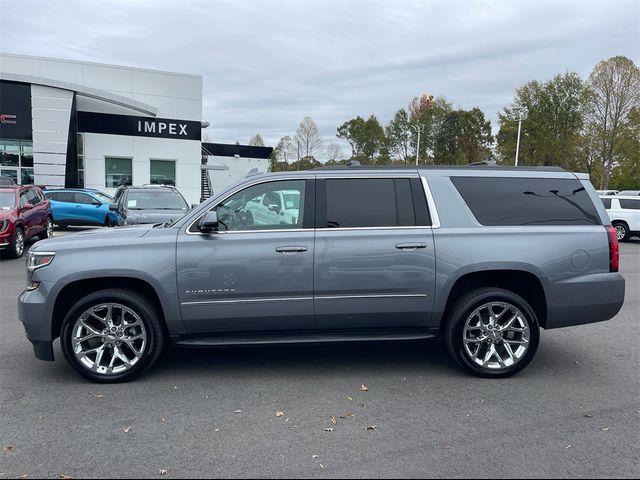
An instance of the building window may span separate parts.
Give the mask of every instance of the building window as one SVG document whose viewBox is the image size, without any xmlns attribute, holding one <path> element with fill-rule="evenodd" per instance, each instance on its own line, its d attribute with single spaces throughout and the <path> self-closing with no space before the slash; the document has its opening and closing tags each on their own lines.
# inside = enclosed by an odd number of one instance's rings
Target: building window
<svg viewBox="0 0 640 480">
<path fill-rule="evenodd" d="M 116 188 L 123 185 L 132 185 L 132 158 L 123 158 L 105 157 L 105 187 L 110 188 Z"/>
<path fill-rule="evenodd" d="M 78 179 L 78 187 L 83 189 L 85 185 L 84 168 L 84 134 L 77 134 L 77 149 L 78 155 L 77 159 Z"/>
<path fill-rule="evenodd" d="M 17 183 L 25 185 L 34 183 L 33 158 L 33 145 L 31 141 L 26 141 L 7 139 L 0 139 L 0 174 L 0 175 L 11 178 Z"/>
<path fill-rule="evenodd" d="M 150 184 L 167 185 L 176 185 L 175 161 L 159 160 L 150 160 Z"/>
</svg>

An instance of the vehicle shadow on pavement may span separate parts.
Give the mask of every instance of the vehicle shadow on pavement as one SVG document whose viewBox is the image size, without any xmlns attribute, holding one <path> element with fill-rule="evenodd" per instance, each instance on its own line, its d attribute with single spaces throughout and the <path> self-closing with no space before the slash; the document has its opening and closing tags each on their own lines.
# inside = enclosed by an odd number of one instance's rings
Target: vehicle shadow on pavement
<svg viewBox="0 0 640 480">
<path fill-rule="evenodd" d="M 406 373 L 416 370 L 423 374 L 438 374 L 449 375 L 453 372 L 461 372 L 449 355 L 442 337 L 426 340 L 398 342 L 374 342 L 327 344 L 286 345 L 222 347 L 206 349 L 174 348 L 168 349 L 151 371 L 145 375 L 164 376 L 168 374 L 182 376 L 223 373 L 227 375 L 258 375 L 266 371 L 285 371 L 291 375 L 305 375 L 321 373 L 326 376 L 347 370 L 394 371 Z"/>
</svg>

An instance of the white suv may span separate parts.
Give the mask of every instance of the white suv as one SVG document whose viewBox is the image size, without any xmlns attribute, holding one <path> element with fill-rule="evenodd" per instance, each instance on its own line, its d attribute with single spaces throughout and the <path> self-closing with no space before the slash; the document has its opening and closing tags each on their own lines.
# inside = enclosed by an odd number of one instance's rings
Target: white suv
<svg viewBox="0 0 640 480">
<path fill-rule="evenodd" d="M 611 220 L 612 225 L 616 228 L 618 241 L 626 241 L 633 236 L 640 236 L 640 197 L 628 196 L 600 196 L 601 199 Z"/>
</svg>

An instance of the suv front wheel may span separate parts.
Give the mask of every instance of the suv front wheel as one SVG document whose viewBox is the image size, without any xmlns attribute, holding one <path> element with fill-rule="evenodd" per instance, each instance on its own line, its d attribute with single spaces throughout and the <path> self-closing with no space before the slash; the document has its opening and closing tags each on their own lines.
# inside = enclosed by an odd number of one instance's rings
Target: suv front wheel
<svg viewBox="0 0 640 480">
<path fill-rule="evenodd" d="M 107 289 L 90 294 L 79 301 L 71 308 L 64 321 L 61 333 L 61 347 L 67 361 L 84 377 L 95 382 L 106 383 L 125 382 L 131 380 L 145 371 L 158 359 L 164 345 L 163 330 L 157 307 L 142 295 L 134 291 L 122 289 Z"/>
<path fill-rule="evenodd" d="M 463 368 L 479 377 L 498 378 L 511 376 L 525 368 L 536 353 L 540 336 L 538 320 L 534 311 L 524 299 L 512 292 L 498 288 L 481 288 L 469 292 L 456 301 L 448 316 L 445 333 L 447 346 L 450 353 Z"/>
</svg>

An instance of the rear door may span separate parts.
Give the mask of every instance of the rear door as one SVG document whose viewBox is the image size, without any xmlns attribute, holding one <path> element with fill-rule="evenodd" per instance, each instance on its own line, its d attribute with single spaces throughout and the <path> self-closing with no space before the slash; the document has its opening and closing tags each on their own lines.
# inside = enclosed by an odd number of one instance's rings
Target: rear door
<svg viewBox="0 0 640 480">
<path fill-rule="evenodd" d="M 435 278 L 435 261 L 433 236 L 423 187 L 416 173 L 398 177 L 386 177 L 378 175 L 367 177 L 326 176 L 317 180 L 317 219 L 314 282 L 316 320 L 320 330 L 424 327 L 428 325 L 433 309 Z"/>
</svg>

